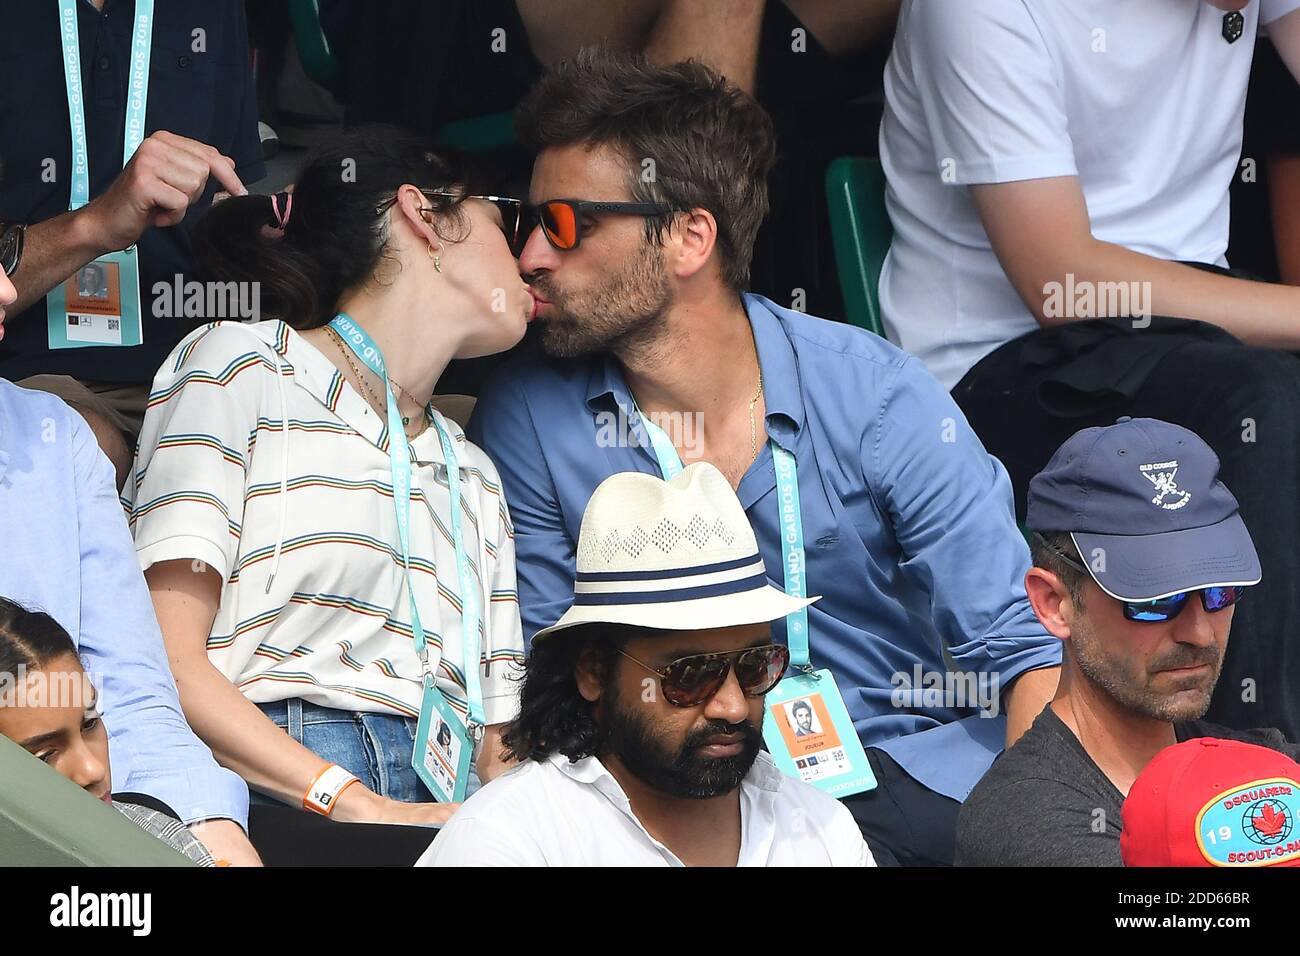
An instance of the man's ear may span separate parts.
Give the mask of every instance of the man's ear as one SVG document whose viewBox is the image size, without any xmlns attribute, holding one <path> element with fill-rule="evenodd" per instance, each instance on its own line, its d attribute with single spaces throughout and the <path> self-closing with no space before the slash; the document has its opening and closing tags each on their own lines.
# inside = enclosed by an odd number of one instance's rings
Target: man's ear
<svg viewBox="0 0 1300 956">
<path fill-rule="evenodd" d="M 603 669 L 601 657 L 591 645 L 587 645 L 580 653 L 575 666 L 575 679 L 579 692 L 583 698 L 592 703 L 598 702 L 601 698 L 605 675 Z"/>
<path fill-rule="evenodd" d="M 697 207 L 689 212 L 678 214 L 671 227 L 677 250 L 674 272 L 679 278 L 686 279 L 698 273 L 708 264 L 716 249 L 718 237 L 717 219 L 709 211 Z"/>
<path fill-rule="evenodd" d="M 1025 578 L 1025 589 L 1034 612 L 1047 631 L 1062 640 L 1068 640 L 1071 635 L 1071 624 L 1075 611 L 1069 589 L 1055 573 L 1039 567 L 1031 567 Z"/>
</svg>

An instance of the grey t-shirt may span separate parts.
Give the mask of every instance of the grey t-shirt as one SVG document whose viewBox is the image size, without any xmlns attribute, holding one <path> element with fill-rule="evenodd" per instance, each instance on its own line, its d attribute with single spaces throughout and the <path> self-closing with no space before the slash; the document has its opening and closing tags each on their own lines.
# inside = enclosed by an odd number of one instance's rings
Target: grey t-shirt
<svg viewBox="0 0 1300 956">
<path fill-rule="evenodd" d="M 1077 738 L 1048 705 L 1018 742 L 998 758 L 968 797 L 959 814 L 955 863 L 960 866 L 1123 866 L 1120 853 L 1121 811 L 1124 797 L 1089 756 Z M 1300 754 L 1300 745 L 1289 743 L 1277 729 L 1237 731 L 1203 721 L 1175 723 L 1176 740 L 1210 737 L 1244 741 L 1277 750 L 1296 760 Z"/>
</svg>

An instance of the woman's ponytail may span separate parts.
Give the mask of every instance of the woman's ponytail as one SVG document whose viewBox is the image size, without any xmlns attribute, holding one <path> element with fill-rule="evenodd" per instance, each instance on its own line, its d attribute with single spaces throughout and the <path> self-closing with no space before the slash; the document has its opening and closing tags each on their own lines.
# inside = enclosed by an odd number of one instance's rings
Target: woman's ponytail
<svg viewBox="0 0 1300 956">
<path fill-rule="evenodd" d="M 300 331 L 327 324 L 344 293 L 370 279 L 382 259 L 388 238 L 387 219 L 378 208 L 408 182 L 423 190 L 435 215 L 435 231 L 448 220 L 460 220 L 459 200 L 438 193 L 464 194 L 467 183 L 458 160 L 434 152 L 422 140 L 396 128 L 370 125 L 342 131 L 308 155 L 294 183 L 291 211 L 282 193 L 274 206 L 271 196 L 232 197 L 212 206 L 196 225 L 192 238 L 197 278 L 201 281 L 259 283 L 261 319 L 280 319 Z"/>
</svg>

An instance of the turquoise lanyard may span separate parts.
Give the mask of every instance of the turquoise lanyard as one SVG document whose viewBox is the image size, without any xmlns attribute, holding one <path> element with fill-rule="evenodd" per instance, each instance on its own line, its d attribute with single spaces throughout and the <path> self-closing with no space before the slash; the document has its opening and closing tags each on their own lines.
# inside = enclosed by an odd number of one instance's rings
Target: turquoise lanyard
<svg viewBox="0 0 1300 956">
<path fill-rule="evenodd" d="M 768 440 L 774 462 L 777 485 L 785 590 L 792 597 L 803 599 L 807 596 L 806 568 L 796 458 L 773 440 Z M 648 437 L 665 480 L 670 480 L 683 470 L 682 462 L 668 435 L 637 408 L 637 414 Z M 807 672 L 811 672 L 807 608 L 802 608 L 787 615 L 787 640 L 793 668 Z"/>
<path fill-rule="evenodd" d="M 89 203 L 88 149 L 81 70 L 77 7 L 80 0 L 59 0 L 60 24 L 65 80 L 71 131 L 72 149 L 70 209 L 75 210 Z M 127 165 L 144 138 L 149 79 L 154 0 L 136 0 L 132 39 L 132 50 L 129 69 L 123 154 L 123 168 Z"/>
<path fill-rule="evenodd" d="M 406 579 L 415 648 L 421 659 L 426 690 L 433 689 L 433 674 L 428 660 L 427 643 L 416 605 L 410 568 L 409 517 L 411 493 L 411 471 L 409 447 L 393 391 L 389 385 L 382 353 L 367 332 L 345 313 L 338 313 L 331 322 L 331 326 L 349 347 L 384 383 L 387 402 L 387 422 L 394 502 Z M 486 724 L 479 671 L 479 608 L 474 578 L 464 546 L 459 467 L 451 437 L 435 415 L 433 422 L 438 432 L 446 464 L 450 502 L 450 514 L 462 608 L 465 677 L 469 711 L 467 724 L 471 734 Z"/>
</svg>

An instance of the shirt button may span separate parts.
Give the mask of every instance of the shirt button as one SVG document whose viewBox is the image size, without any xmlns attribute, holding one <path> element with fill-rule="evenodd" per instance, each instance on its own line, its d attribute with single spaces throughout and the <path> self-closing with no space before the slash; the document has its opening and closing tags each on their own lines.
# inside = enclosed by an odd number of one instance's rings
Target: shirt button
<svg viewBox="0 0 1300 956">
<path fill-rule="evenodd" d="M 110 62 L 108 57 L 105 56 L 100 58 L 98 62 L 98 66 L 100 70 L 109 70 Z"/>
<path fill-rule="evenodd" d="M 183 55 L 178 58 L 177 64 L 181 68 L 187 68 L 190 64 L 190 59 L 187 55 Z"/>
</svg>

